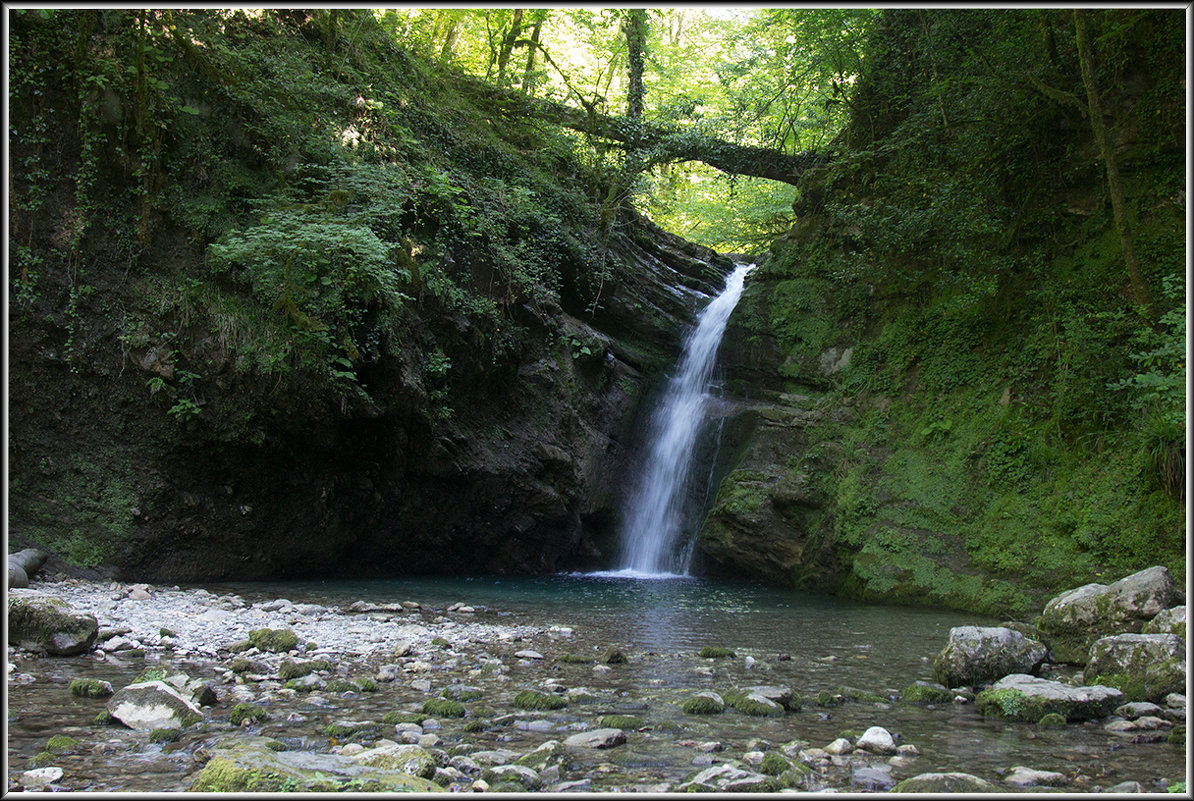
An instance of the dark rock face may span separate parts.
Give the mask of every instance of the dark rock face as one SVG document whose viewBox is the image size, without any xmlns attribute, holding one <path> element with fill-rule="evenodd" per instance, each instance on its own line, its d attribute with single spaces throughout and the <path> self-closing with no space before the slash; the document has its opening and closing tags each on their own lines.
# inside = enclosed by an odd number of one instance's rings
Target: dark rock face
<svg viewBox="0 0 1194 801">
<path fill-rule="evenodd" d="M 10 333 L 10 530 L 14 545 L 35 543 L 70 563 L 141 581 L 169 582 L 314 576 L 376 576 L 436 572 L 549 572 L 568 566 L 598 566 L 611 546 L 625 477 L 634 454 L 641 401 L 677 353 L 681 335 L 708 294 L 718 291 L 731 263 L 632 216 L 609 244 L 624 281 L 610 280 L 593 312 L 568 300 L 528 303 L 513 314 L 522 330 L 500 351 L 465 320 L 454 320 L 430 303 L 419 304 L 381 356 L 359 372 L 368 397 L 331 397 L 294 370 L 261 387 L 230 367 L 237 355 L 199 327 L 182 332 L 176 352 L 147 359 L 147 348 L 132 349 L 117 323 L 99 306 L 81 306 L 73 359 L 63 352 L 64 330 L 32 314 L 15 320 Z M 168 415 L 162 400 L 146 389 L 175 360 L 202 376 L 203 413 L 194 419 Z M 447 400 L 438 399 L 414 364 L 428 343 L 452 344 Z M 90 280 L 108 305 L 140 303 L 118 270 L 98 252 Z M 201 254 L 181 243 L 173 246 L 174 265 L 199 271 Z"/>
</svg>

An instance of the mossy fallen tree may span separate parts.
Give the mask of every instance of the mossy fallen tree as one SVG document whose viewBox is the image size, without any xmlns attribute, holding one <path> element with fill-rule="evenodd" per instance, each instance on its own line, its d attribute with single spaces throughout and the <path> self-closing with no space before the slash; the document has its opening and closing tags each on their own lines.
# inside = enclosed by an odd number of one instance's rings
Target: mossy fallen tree
<svg viewBox="0 0 1194 801">
<path fill-rule="evenodd" d="M 670 162 L 699 161 L 731 174 L 758 177 L 794 185 L 804 172 L 827 161 L 827 156 L 813 152 L 790 154 L 776 150 L 732 143 L 701 132 L 600 113 L 593 108 L 583 109 L 502 89 L 465 75 L 451 75 L 450 78 L 460 91 L 482 103 L 500 111 L 504 116 L 520 118 L 530 117 L 615 142 L 638 155 L 644 166 Z"/>
</svg>

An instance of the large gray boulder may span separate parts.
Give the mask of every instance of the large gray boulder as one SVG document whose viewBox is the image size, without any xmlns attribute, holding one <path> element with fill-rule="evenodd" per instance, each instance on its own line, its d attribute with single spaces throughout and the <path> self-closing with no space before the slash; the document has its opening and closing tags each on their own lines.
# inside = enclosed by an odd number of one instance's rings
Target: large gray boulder
<svg viewBox="0 0 1194 801">
<path fill-rule="evenodd" d="M 98 634 L 98 622 L 94 616 L 74 614 L 66 603 L 57 598 L 35 599 L 10 598 L 8 618 L 8 643 L 27 650 L 54 655 L 67 656 L 90 652 Z"/>
<path fill-rule="evenodd" d="M 1013 674 L 1003 678 L 977 696 L 976 705 L 984 715 L 1036 723 L 1048 713 L 1057 713 L 1069 720 L 1097 719 L 1109 716 L 1125 701 L 1124 694 L 1120 689 L 1104 686 L 1075 686 L 1025 674 Z"/>
<path fill-rule="evenodd" d="M 1174 634 L 1185 639 L 1186 635 L 1186 605 L 1181 605 L 1163 611 L 1147 623 L 1143 628 L 1142 633 L 1149 634 Z"/>
<path fill-rule="evenodd" d="M 955 772 L 946 773 L 924 773 L 901 781 L 892 788 L 891 792 L 955 793 L 991 793 L 1000 792 L 1001 788 L 985 780 L 967 773 Z"/>
<path fill-rule="evenodd" d="M 1186 679 L 1186 663 L 1184 639 L 1174 634 L 1120 634 L 1099 639 L 1091 647 L 1090 658 L 1083 675 L 1086 682 L 1107 684 L 1119 687 L 1130 701 L 1162 701 L 1170 692 L 1183 692 Z"/>
<path fill-rule="evenodd" d="M 683 792 L 766 792 L 774 786 L 773 780 L 764 774 L 753 772 L 731 764 L 722 764 L 706 768 L 678 786 L 677 790 Z"/>
<path fill-rule="evenodd" d="M 161 729 L 183 729 L 203 720 L 203 712 L 184 692 L 163 681 L 147 681 L 131 684 L 117 691 L 107 702 L 107 710 L 112 717 L 130 728 L 146 732 Z"/>
<path fill-rule="evenodd" d="M 627 737 L 623 730 L 614 728 L 600 728 L 572 735 L 564 740 L 564 745 L 568 747 L 602 749 L 615 747 L 626 742 Z"/>
<path fill-rule="evenodd" d="M 1093 641 L 1105 636 L 1124 633 L 1141 633 L 1144 624 L 1170 606 L 1174 593 L 1172 576 L 1165 566 L 1153 566 L 1108 585 L 1093 583 L 1064 592 L 1047 603 L 1037 624 L 1046 637 L 1054 660 L 1085 665 Z"/>
<path fill-rule="evenodd" d="M 1014 673 L 1036 674 L 1047 657 L 1047 649 L 1043 644 L 1009 628 L 995 627 L 962 626 L 951 628 L 948 643 L 934 660 L 934 674 L 938 681 L 947 687 L 982 686 Z"/>
</svg>

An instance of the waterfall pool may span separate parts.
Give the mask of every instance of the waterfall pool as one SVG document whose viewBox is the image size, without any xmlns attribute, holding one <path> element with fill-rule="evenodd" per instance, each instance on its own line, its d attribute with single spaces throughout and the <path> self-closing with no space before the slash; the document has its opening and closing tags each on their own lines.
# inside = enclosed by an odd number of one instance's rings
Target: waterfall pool
<svg viewBox="0 0 1194 801">
<path fill-rule="evenodd" d="M 475 686 L 482 692 L 466 719 L 446 719 L 435 732 L 447 754 L 497 748 L 525 754 L 545 742 L 601 726 L 604 715 L 626 715 L 627 744 L 610 750 L 580 750 L 546 789 L 669 791 L 704 767 L 742 759 L 763 749 L 823 748 L 842 735 L 880 725 L 920 752 L 914 758 L 848 754 L 824 765 L 813 789 L 872 792 L 919 773 L 962 771 L 1004 787 L 1015 765 L 1064 774 L 1066 792 L 1105 791 L 1124 781 L 1137 781 L 1147 791 L 1161 791 L 1169 780 L 1185 778 L 1185 747 L 1164 741 L 1142 742 L 1109 732 L 1099 720 L 1055 729 L 985 718 L 969 702 L 924 706 L 899 701 L 899 692 L 919 680 L 932 680 L 932 659 L 945 644 L 951 626 L 995 623 L 978 616 L 949 611 L 869 605 L 778 588 L 681 577 L 634 578 L 623 575 L 575 574 L 538 577 L 496 576 L 205 584 L 215 596 L 181 590 L 189 598 L 229 597 L 251 605 L 280 600 L 347 609 L 357 601 L 380 605 L 418 601 L 418 613 L 354 616 L 361 638 L 399 618 L 442 627 L 444 642 L 421 643 L 409 660 L 419 662 L 371 692 L 296 694 L 266 677 L 230 683 L 229 657 L 198 660 L 152 651 L 138 661 L 112 653 L 105 661 L 82 657 L 19 660 L 8 702 L 10 776 L 21 773 L 53 734 L 71 734 L 82 746 L 53 760 L 66 771 L 66 785 L 75 789 L 154 792 L 188 789 L 210 744 L 240 730 L 229 724 L 229 710 L 242 693 L 269 709 L 268 720 L 243 733 L 269 736 L 316 759 L 339 746 L 326 733 L 327 724 L 343 720 L 380 721 L 388 712 L 413 711 L 451 685 Z M 149 662 L 166 664 L 213 682 L 223 701 L 207 713 L 207 721 L 172 744 L 147 741 L 146 734 L 92 723 L 104 701 L 72 697 L 66 688 L 75 677 L 95 677 L 123 687 Z M 750 717 L 734 710 L 712 715 L 685 715 L 680 704 L 699 690 L 725 691 L 755 685 L 787 686 L 801 697 L 803 708 L 778 717 Z M 554 685 L 583 693 L 565 708 L 554 712 L 522 712 L 510 702 L 523 689 L 548 689 Z M 473 640 L 467 633 L 471 621 L 543 632 L 530 638 Z M 381 663 L 341 656 L 334 674 L 355 678 L 374 675 Z M 320 637 L 320 619 L 291 612 L 286 622 L 304 637 Z M 734 657 L 709 659 L 698 656 L 705 645 L 732 649 Z M 627 662 L 605 666 L 600 659 L 612 646 L 625 652 Z M 472 606 L 474 614 L 447 611 L 457 602 Z M 101 607 L 115 606 L 105 585 Z M 494 723 L 466 729 L 468 721 Z"/>
</svg>

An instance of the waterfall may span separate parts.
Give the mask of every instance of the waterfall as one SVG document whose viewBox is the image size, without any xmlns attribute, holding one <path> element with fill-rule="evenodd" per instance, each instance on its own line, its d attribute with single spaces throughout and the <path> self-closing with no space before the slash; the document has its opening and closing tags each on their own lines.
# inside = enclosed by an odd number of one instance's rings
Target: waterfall
<svg viewBox="0 0 1194 801">
<path fill-rule="evenodd" d="M 693 455 L 699 432 L 706 419 L 709 385 L 717 354 L 729 317 L 742 294 L 745 276 L 755 265 L 740 265 L 728 276 L 726 287 L 699 315 L 695 326 L 685 339 L 681 360 L 652 418 L 647 458 L 632 495 L 622 536 L 621 573 L 639 575 L 687 574 L 693 543 L 679 543 L 684 513 L 684 502 L 693 471 Z"/>
</svg>

